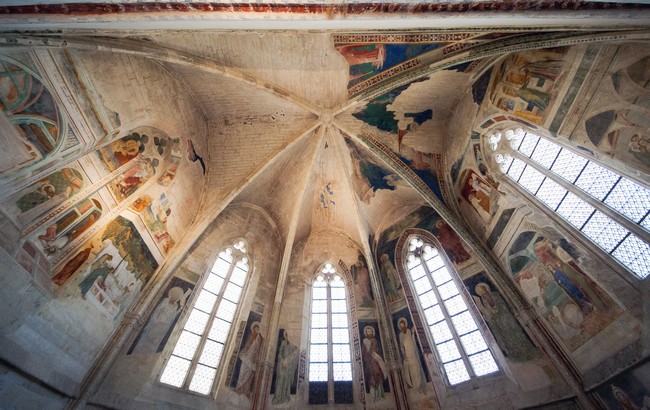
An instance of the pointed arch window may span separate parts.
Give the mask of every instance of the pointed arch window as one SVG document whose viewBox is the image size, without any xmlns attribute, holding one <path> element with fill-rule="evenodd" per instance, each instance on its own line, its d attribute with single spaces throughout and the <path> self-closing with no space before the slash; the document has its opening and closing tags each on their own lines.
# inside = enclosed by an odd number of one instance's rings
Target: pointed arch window
<svg viewBox="0 0 650 410">
<path fill-rule="evenodd" d="M 414 236 L 409 239 L 406 266 L 411 287 L 416 295 L 419 307 L 426 321 L 429 336 L 433 343 L 438 360 L 450 385 L 456 385 L 472 378 L 495 373 L 499 368 L 475 317 L 469 309 L 468 304 L 461 290 L 457 275 L 448 265 L 438 249 L 418 236 Z"/>
<path fill-rule="evenodd" d="M 223 352 L 225 348 L 243 291 L 249 275 L 250 262 L 245 242 L 241 240 L 220 252 L 210 271 L 207 273 L 201 289 L 161 375 L 160 382 L 202 394 L 208 394 L 212 391 Z"/>
<path fill-rule="evenodd" d="M 547 207 L 641 279 L 646 278 L 650 273 L 650 190 L 634 181 L 579 155 L 571 150 L 536 134 L 519 129 L 505 131 L 505 139 L 509 144 L 501 140 L 501 132 L 488 136 L 491 149 L 505 148 L 505 152 L 498 152 L 494 158 L 502 170 L 511 180 L 534 196 Z"/>
<path fill-rule="evenodd" d="M 330 402 L 341 403 L 352 403 L 352 371 L 348 306 L 346 287 L 343 279 L 336 271 L 332 263 L 327 261 L 313 282 L 311 296 L 310 338 L 309 353 L 309 370 L 308 377 L 310 390 L 309 399 L 310 404 L 322 404 Z"/>
</svg>

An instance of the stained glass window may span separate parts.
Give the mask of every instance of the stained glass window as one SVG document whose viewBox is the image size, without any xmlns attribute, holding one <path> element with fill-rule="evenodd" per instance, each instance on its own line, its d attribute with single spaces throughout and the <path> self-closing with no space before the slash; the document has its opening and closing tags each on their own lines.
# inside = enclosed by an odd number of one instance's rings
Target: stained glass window
<svg viewBox="0 0 650 410">
<path fill-rule="evenodd" d="M 250 261 L 246 249 L 245 242 L 240 240 L 220 253 L 206 277 L 173 349 L 160 378 L 159 382 L 203 394 L 209 394 L 213 387 L 221 359 L 249 270 Z"/>
<path fill-rule="evenodd" d="M 440 364 L 450 385 L 455 385 L 469 380 L 473 377 L 483 376 L 497 372 L 499 369 L 474 316 L 469 310 L 467 303 L 460 291 L 455 272 L 447 265 L 438 250 L 418 237 L 412 237 L 409 242 L 408 256 L 406 265 L 412 288 L 417 297 L 421 309 Z"/>
<path fill-rule="evenodd" d="M 352 379 L 352 372 L 347 295 L 345 284 L 342 277 L 338 274 L 331 263 L 327 262 L 312 285 L 309 357 L 310 404 L 320 404 L 332 401 L 339 403 L 350 402 L 343 399 L 339 400 L 335 385 L 344 387 L 340 382 L 351 385 Z"/>
<path fill-rule="evenodd" d="M 587 159 L 556 143 L 533 133 L 518 129 L 505 131 L 506 140 L 510 141 L 509 155 L 497 154 L 496 159 L 504 173 L 517 184 L 541 201 L 545 206 L 562 218 L 641 279 L 646 278 L 650 273 L 650 189 L 595 162 Z M 488 136 L 489 143 L 494 150 L 498 149 L 500 137 Z"/>
</svg>

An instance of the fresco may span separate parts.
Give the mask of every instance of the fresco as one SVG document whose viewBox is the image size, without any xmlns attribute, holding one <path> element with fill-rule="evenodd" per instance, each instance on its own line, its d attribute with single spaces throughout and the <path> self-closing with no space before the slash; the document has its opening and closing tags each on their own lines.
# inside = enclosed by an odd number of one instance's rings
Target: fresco
<svg viewBox="0 0 650 410">
<path fill-rule="evenodd" d="M 369 154 L 350 139 L 345 137 L 346 144 L 350 151 L 353 166 L 352 181 L 353 188 L 360 200 L 368 204 L 374 196 L 376 191 L 381 190 L 395 190 L 398 183 L 401 183 L 401 179 L 395 174 L 378 165 L 370 159 Z"/>
<path fill-rule="evenodd" d="M 202 156 L 201 156 L 197 153 L 195 148 L 194 143 L 191 139 L 187 139 L 187 158 L 192 162 L 198 162 L 200 165 L 202 169 L 203 174 L 207 173 L 206 172 L 206 165 L 204 161 Z"/>
<path fill-rule="evenodd" d="M 430 381 L 429 375 L 426 367 L 426 363 L 418 338 L 417 332 L 415 328 L 408 308 L 405 308 L 392 314 L 392 321 L 400 352 L 402 361 L 402 375 L 406 385 L 410 397 L 416 394 L 422 395 L 427 394 L 427 385 Z"/>
<path fill-rule="evenodd" d="M 12 213 L 17 216 L 21 222 L 31 222 L 39 216 L 73 196 L 83 188 L 85 184 L 84 178 L 80 172 L 73 168 L 66 167 L 56 171 L 49 175 L 39 180 L 15 194 L 9 201 L 13 203 Z"/>
<path fill-rule="evenodd" d="M 645 361 L 625 371 L 598 387 L 595 391 L 608 410 L 644 410 L 650 408 L 650 361 L 646 360 Z"/>
<path fill-rule="evenodd" d="M 251 311 L 248 318 L 242 340 L 242 343 L 237 354 L 237 360 L 233 372 L 230 387 L 237 393 L 250 398 L 254 388 L 257 369 L 264 342 L 264 339 L 260 331 L 260 325 L 261 315 Z"/>
<path fill-rule="evenodd" d="M 508 255 L 509 265 L 514 280 L 525 296 L 570 350 L 574 351 L 593 336 L 602 330 L 622 313 L 621 309 L 578 265 L 567 252 L 537 232 L 528 231 L 519 234 L 509 247 Z"/>
<path fill-rule="evenodd" d="M 375 306 L 373 293 L 371 288 L 370 277 L 368 266 L 365 256 L 359 251 L 356 263 L 349 268 L 352 275 L 354 286 L 354 290 L 359 307 L 372 308 Z"/>
<path fill-rule="evenodd" d="M 444 43 L 434 43 L 406 44 L 358 43 L 352 44 L 344 43 L 335 44 L 336 50 L 344 57 L 349 66 L 349 76 L 348 89 L 393 67 L 404 65 L 413 65 L 406 63 L 420 55 L 438 48 L 446 44 Z"/>
<path fill-rule="evenodd" d="M 446 224 L 432 208 L 424 206 L 418 209 L 381 233 L 378 242 L 377 252 L 380 275 L 386 296 L 389 302 L 395 302 L 404 298 L 401 283 L 393 262 L 395 258 L 395 247 L 400 236 L 407 228 L 419 228 L 431 232 L 439 241 L 449 258 L 456 267 L 469 263 L 471 256 L 460 238 L 451 227 Z"/>
<path fill-rule="evenodd" d="M 54 97 L 37 76 L 30 70 L 14 61 L 10 62 L 5 59 L 0 61 L 0 107 L 6 117 L 2 119 L 15 127 L 17 134 L 1 133 L 0 140 L 4 148 L 9 155 L 0 155 L 0 172 L 20 168 L 43 159 L 58 148 L 62 140 L 62 128 L 60 115 Z"/>
<path fill-rule="evenodd" d="M 83 201 L 70 209 L 61 217 L 51 224 L 45 227 L 43 230 L 37 231 L 37 237 L 36 246 L 48 256 L 56 254 L 63 250 L 69 243 L 73 241 L 86 231 L 98 221 L 102 214 L 102 206 L 98 199 L 91 198 Z"/>
<path fill-rule="evenodd" d="M 175 241 L 168 230 L 168 219 L 172 213 L 171 204 L 169 199 L 164 192 L 157 198 L 149 203 L 140 213 L 145 223 L 145 225 L 151 234 L 156 244 L 164 255 L 168 254 Z M 143 202 L 141 202 L 136 206 L 139 208 Z"/>
<path fill-rule="evenodd" d="M 193 290 L 194 284 L 174 276 L 158 300 L 153 311 L 129 350 L 126 355 L 137 354 L 148 354 L 161 353 L 178 319 L 180 314 Z"/>
<path fill-rule="evenodd" d="M 482 316 L 489 328 L 503 354 L 508 360 L 516 362 L 524 362 L 541 358 L 541 353 L 532 342 L 508 307 L 505 301 L 484 272 L 481 272 L 463 281 Z"/>
<path fill-rule="evenodd" d="M 155 170 L 150 159 L 145 159 L 140 161 L 135 165 L 127 170 L 116 178 L 108 185 L 116 200 L 120 203 L 131 195 L 154 175 Z"/>
<path fill-rule="evenodd" d="M 538 125 L 542 124 L 548 116 L 548 109 L 556 98 L 564 76 L 565 57 L 566 49 L 558 48 L 522 52 L 508 56 L 495 70 L 488 92 L 489 100 L 494 107 L 512 114 Z"/>
<path fill-rule="evenodd" d="M 277 405 L 288 403 L 292 395 L 296 395 L 297 384 L 299 353 L 299 347 L 291 341 L 285 329 L 280 329 L 278 339 L 278 347 L 276 352 L 274 369 L 275 371 L 272 379 L 271 392 L 273 393 L 272 404 Z"/>
<path fill-rule="evenodd" d="M 378 325 L 376 321 L 359 321 L 359 329 L 362 330 L 363 338 L 361 341 L 361 351 L 364 376 L 366 387 L 366 398 L 369 403 L 375 403 L 380 402 L 387 397 L 386 393 L 390 391 L 388 380 L 388 369 L 384 359 L 382 347 Z"/>
<path fill-rule="evenodd" d="M 97 152 L 108 172 L 112 172 L 135 158 L 145 150 L 145 146 L 149 141 L 149 136 L 145 134 L 141 134 L 137 132 L 132 132 L 132 133 L 122 138 L 115 141 L 104 147 L 100 148 Z"/>
<path fill-rule="evenodd" d="M 477 174 L 472 169 L 467 169 L 462 172 L 461 177 L 462 184 L 460 190 L 461 198 L 472 207 L 474 211 L 481 219 L 485 224 L 489 224 L 498 209 L 497 203 L 500 196 L 498 189 L 490 183 L 485 179 Z"/>
<path fill-rule="evenodd" d="M 180 160 L 180 158 L 176 157 L 172 157 L 171 162 L 167 167 L 163 173 L 157 180 L 158 184 L 163 187 L 169 187 L 172 183 L 176 177 Z"/>
</svg>

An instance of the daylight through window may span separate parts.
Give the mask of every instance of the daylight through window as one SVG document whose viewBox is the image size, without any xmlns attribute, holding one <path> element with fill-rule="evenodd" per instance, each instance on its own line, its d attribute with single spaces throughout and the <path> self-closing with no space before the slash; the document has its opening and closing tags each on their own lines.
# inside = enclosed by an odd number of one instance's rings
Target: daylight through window
<svg viewBox="0 0 650 410">
<path fill-rule="evenodd" d="M 424 316 L 439 360 L 449 383 L 455 385 L 468 380 L 472 377 L 490 374 L 498 371 L 498 367 L 479 328 L 476 320 L 470 311 L 457 283 L 451 275 L 457 275 L 447 267 L 445 261 L 436 248 L 417 237 L 412 237 L 409 242 L 407 265 L 408 274 Z"/>
<path fill-rule="evenodd" d="M 246 247 L 244 241 L 238 241 L 232 246 L 220 252 L 204 283 L 163 372 L 160 381 L 166 384 L 203 394 L 210 393 L 238 305 L 249 271 L 249 258 L 246 254 Z"/>
</svg>

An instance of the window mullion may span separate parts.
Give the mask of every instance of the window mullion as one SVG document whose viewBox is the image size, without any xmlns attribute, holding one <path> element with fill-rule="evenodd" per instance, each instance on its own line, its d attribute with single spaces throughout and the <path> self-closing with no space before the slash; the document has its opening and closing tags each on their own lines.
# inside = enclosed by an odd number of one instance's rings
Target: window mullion
<svg viewBox="0 0 650 410">
<path fill-rule="evenodd" d="M 183 387 L 185 389 L 189 389 L 189 384 L 198 364 L 200 356 L 207 341 L 208 334 L 216 317 L 216 312 L 218 309 L 223 298 L 224 292 L 233 271 L 236 265 L 236 261 L 234 257 L 228 272 L 225 276 L 222 286 L 212 309 L 202 336 L 194 356 L 190 367 L 188 371 L 188 376 L 185 381 Z M 225 350 L 225 342 L 224 344 L 224 352 Z M 212 274 L 211 271 L 208 275 Z"/>
<path fill-rule="evenodd" d="M 553 172 L 543 167 L 539 164 L 517 151 L 513 151 L 513 155 L 526 163 L 527 166 L 531 166 L 564 188 L 577 196 L 581 199 L 619 224 L 629 231 L 633 233 L 646 242 L 650 242 L 650 233 L 638 225 L 631 221 L 612 209 L 607 205 L 588 194 L 586 192 L 560 177 Z M 550 209 L 545 204 L 544 207 Z M 516 181 L 518 185 L 520 183 Z"/>
<path fill-rule="evenodd" d="M 332 306 L 331 287 L 328 280 L 327 287 L 327 352 L 328 374 L 328 403 L 334 402 L 333 363 L 333 349 L 332 320 Z"/>
<path fill-rule="evenodd" d="M 442 312 L 449 327 L 453 338 L 456 344 L 462 359 L 471 378 L 475 376 L 475 375 L 465 351 L 451 319 L 451 317 L 434 281 L 431 273 L 423 257 L 420 255 L 420 262 L 426 273 L 432 287 L 432 289 L 437 299 Z M 434 346 L 436 346 L 435 340 L 433 342 Z M 441 362 L 443 369 L 445 365 Z M 437 354 L 437 346 L 435 349 Z M 453 276 L 451 281 L 454 281 Z"/>
</svg>

